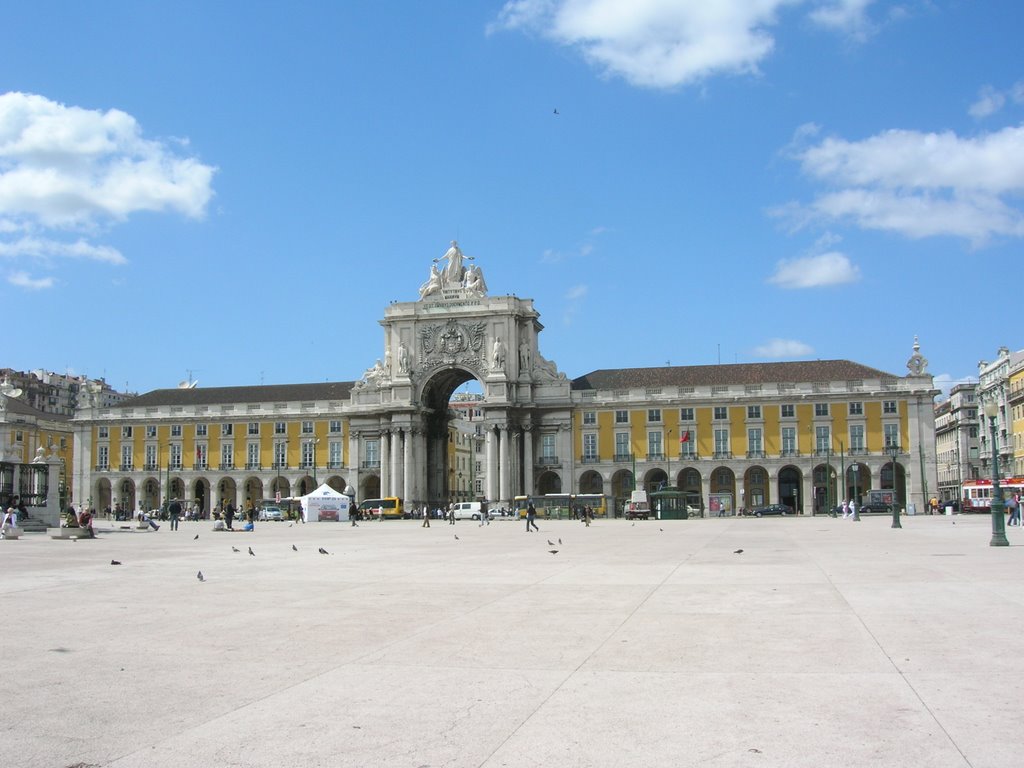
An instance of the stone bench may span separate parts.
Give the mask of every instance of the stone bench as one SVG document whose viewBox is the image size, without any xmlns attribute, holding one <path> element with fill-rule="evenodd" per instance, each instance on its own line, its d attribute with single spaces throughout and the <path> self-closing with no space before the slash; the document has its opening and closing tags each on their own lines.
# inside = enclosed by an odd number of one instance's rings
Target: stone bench
<svg viewBox="0 0 1024 768">
<path fill-rule="evenodd" d="M 49 529 L 51 538 L 56 539 L 82 539 L 93 538 L 89 533 L 88 529 L 84 529 L 79 527 L 61 527 L 57 529 Z"/>
<path fill-rule="evenodd" d="M 8 526 L 3 528 L 2 534 L 4 539 L 19 539 L 24 532 L 24 530 L 20 528 L 11 526 Z"/>
</svg>

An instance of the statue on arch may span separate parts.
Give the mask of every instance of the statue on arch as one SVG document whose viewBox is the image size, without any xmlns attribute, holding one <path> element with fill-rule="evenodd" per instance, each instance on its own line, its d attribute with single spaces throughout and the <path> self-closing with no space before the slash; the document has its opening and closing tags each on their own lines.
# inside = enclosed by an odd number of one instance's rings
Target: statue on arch
<svg viewBox="0 0 1024 768">
<path fill-rule="evenodd" d="M 398 360 L 399 368 L 399 372 L 403 374 L 408 374 L 410 371 L 410 354 L 409 349 L 404 341 L 400 342 Z"/>
<path fill-rule="evenodd" d="M 481 296 L 485 295 L 487 291 L 487 287 L 483 275 L 482 269 L 478 265 L 472 264 L 466 268 L 464 287 L 469 291 Z"/>
<path fill-rule="evenodd" d="M 495 338 L 492 350 L 491 363 L 492 370 L 497 371 L 503 371 L 505 366 L 506 352 L 506 347 L 500 336 Z"/>
<path fill-rule="evenodd" d="M 427 282 L 422 285 L 419 290 L 420 300 L 440 291 L 442 284 L 442 276 L 435 262 L 431 267 L 430 275 Z"/>
</svg>

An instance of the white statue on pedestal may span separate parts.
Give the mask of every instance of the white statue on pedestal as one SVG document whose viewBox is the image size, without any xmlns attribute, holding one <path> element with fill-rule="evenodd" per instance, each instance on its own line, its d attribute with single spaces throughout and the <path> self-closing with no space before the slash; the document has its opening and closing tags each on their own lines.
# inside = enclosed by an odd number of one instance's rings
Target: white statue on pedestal
<svg viewBox="0 0 1024 768">
<path fill-rule="evenodd" d="M 504 371 L 506 355 L 506 348 L 504 343 L 500 337 L 496 337 L 492 348 L 491 365 L 493 371 Z"/>
<path fill-rule="evenodd" d="M 441 289 L 442 282 L 441 274 L 437 267 L 436 263 L 431 265 L 430 278 L 419 288 L 420 300 L 437 292 Z"/>
<path fill-rule="evenodd" d="M 451 246 L 442 258 L 446 258 L 448 262 L 441 272 L 442 284 L 446 287 L 461 287 L 464 279 L 463 255 L 458 245 L 457 241 L 453 240 Z"/>
<path fill-rule="evenodd" d="M 483 277 L 482 269 L 476 265 L 470 265 L 466 270 L 464 288 L 481 296 L 486 295 L 487 287 Z"/>
<path fill-rule="evenodd" d="M 398 358 L 399 368 L 399 373 L 408 374 L 410 370 L 410 355 L 409 350 L 404 341 L 399 344 L 399 354 Z"/>
</svg>

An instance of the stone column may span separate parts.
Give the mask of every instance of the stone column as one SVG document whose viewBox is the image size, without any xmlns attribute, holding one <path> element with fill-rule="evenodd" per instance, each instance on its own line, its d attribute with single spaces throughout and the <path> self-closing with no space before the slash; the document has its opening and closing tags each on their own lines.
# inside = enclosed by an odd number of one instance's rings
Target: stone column
<svg viewBox="0 0 1024 768">
<path fill-rule="evenodd" d="M 802 481 L 801 495 L 802 509 L 795 510 L 795 514 L 813 515 L 815 499 L 813 493 L 813 465 L 807 472 L 803 474 Z"/>
<path fill-rule="evenodd" d="M 511 506 L 510 483 L 510 462 L 509 439 L 509 430 L 507 425 L 501 425 L 499 428 L 499 448 L 500 498 L 502 505 Z"/>
<path fill-rule="evenodd" d="M 703 508 L 703 516 L 708 517 L 711 515 L 709 502 L 710 486 L 710 476 L 706 476 L 702 474 L 701 477 L 700 484 L 701 504 Z"/>
<path fill-rule="evenodd" d="M 380 489 L 381 497 L 385 497 L 390 495 L 391 474 L 390 473 L 390 433 L 386 430 L 382 430 L 380 434 L 380 448 L 379 453 L 380 465 L 379 469 L 380 475 Z"/>
<path fill-rule="evenodd" d="M 524 492 L 528 497 L 534 493 L 534 465 L 533 442 L 534 434 L 531 426 L 528 425 L 523 428 L 523 460 Z"/>
<path fill-rule="evenodd" d="M 778 480 L 777 475 L 771 474 L 769 472 L 769 482 L 768 497 L 765 502 L 768 504 L 783 503 L 779 495 Z"/>
<path fill-rule="evenodd" d="M 498 502 L 498 460 L 496 438 L 493 426 L 488 426 L 486 434 L 486 450 L 487 472 L 486 478 L 487 490 L 487 499 L 492 505 Z"/>
<path fill-rule="evenodd" d="M 413 445 L 416 435 L 414 431 L 406 429 L 404 437 L 404 497 L 406 506 L 419 502 L 415 492 L 415 487 L 416 463 L 414 457 Z"/>
<path fill-rule="evenodd" d="M 403 486 L 402 461 L 402 432 L 396 429 L 392 433 L 391 467 L 390 478 L 390 491 L 389 496 L 397 496 L 402 492 Z"/>
</svg>

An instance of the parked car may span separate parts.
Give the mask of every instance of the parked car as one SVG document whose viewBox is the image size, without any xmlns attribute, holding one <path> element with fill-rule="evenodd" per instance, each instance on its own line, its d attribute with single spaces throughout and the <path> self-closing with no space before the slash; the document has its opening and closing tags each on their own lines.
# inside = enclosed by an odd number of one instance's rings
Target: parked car
<svg viewBox="0 0 1024 768">
<path fill-rule="evenodd" d="M 858 512 L 862 514 L 877 513 L 888 514 L 892 514 L 892 508 L 890 505 L 879 502 L 869 502 L 864 503 L 858 507 Z"/>
<path fill-rule="evenodd" d="M 258 521 L 283 521 L 284 517 L 284 512 L 279 506 L 265 505 L 259 510 L 258 517 Z"/>
<path fill-rule="evenodd" d="M 759 517 L 767 515 L 785 515 L 792 514 L 793 510 L 788 506 L 781 504 L 772 504 L 763 507 L 755 508 L 753 511 L 754 516 Z"/>
</svg>

